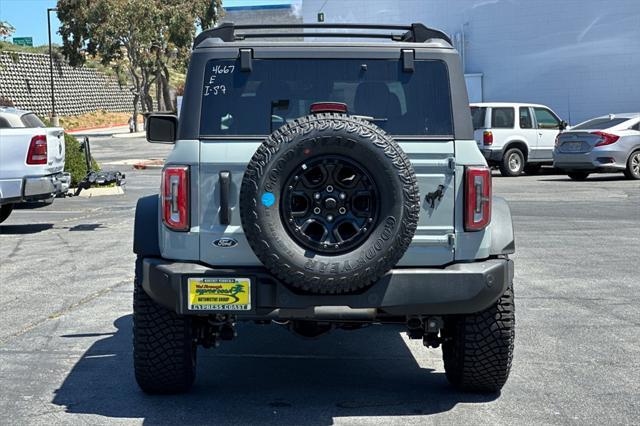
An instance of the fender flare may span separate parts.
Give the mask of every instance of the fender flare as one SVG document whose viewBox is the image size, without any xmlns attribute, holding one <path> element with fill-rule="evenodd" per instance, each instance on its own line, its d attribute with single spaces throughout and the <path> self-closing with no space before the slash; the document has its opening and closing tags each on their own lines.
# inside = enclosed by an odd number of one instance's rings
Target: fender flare
<svg viewBox="0 0 640 426">
<path fill-rule="evenodd" d="M 504 143 L 502 149 L 502 154 L 501 158 L 513 145 L 518 145 L 523 144 L 526 148 L 526 150 L 522 153 L 525 157 L 525 161 L 528 161 L 530 153 L 531 153 L 530 147 L 526 141 L 519 139 L 513 139 Z"/>
<path fill-rule="evenodd" d="M 513 254 L 515 251 L 515 241 L 511 211 L 509 205 L 503 197 L 492 196 L 491 229 L 491 235 L 490 256 L 498 255 Z"/>
<path fill-rule="evenodd" d="M 137 202 L 135 216 L 133 242 L 133 252 L 139 256 L 148 257 L 161 257 L 159 245 L 159 197 L 158 194 L 139 198 Z"/>
</svg>

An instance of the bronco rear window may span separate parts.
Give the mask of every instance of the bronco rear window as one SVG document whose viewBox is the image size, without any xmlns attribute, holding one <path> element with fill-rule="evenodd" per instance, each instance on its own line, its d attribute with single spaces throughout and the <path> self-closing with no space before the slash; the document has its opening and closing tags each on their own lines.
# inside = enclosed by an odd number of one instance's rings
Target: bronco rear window
<svg viewBox="0 0 640 426">
<path fill-rule="evenodd" d="M 266 135 L 284 124 L 309 113 L 311 104 L 318 102 L 341 102 L 347 104 L 349 114 L 364 116 L 389 133 L 396 135 L 436 135 L 448 136 L 453 134 L 450 92 L 447 68 L 443 61 L 415 61 L 415 72 L 404 72 L 401 62 L 393 60 L 319 59 L 276 59 L 272 60 L 253 60 L 253 68 L 251 72 L 241 71 L 238 60 L 212 60 L 208 62 L 204 76 L 200 136 L 249 135 Z"/>
</svg>

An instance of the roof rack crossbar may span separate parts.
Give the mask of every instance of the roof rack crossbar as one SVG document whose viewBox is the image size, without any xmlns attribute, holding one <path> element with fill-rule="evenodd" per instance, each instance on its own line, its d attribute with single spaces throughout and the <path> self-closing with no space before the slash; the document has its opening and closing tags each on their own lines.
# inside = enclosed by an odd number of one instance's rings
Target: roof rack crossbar
<svg viewBox="0 0 640 426">
<path fill-rule="evenodd" d="M 359 24 L 337 23 L 276 24 L 251 24 L 235 25 L 231 23 L 224 23 L 217 27 L 204 31 L 197 36 L 194 42 L 194 48 L 208 38 L 219 38 L 225 42 L 231 42 L 248 38 L 291 37 L 345 37 L 350 38 L 354 37 L 367 38 L 387 38 L 395 41 L 412 42 L 420 43 L 430 39 L 442 39 L 451 44 L 451 39 L 442 31 L 435 29 L 429 28 L 419 23 L 414 23 L 410 25 Z M 317 29 L 330 30 L 334 29 L 351 30 L 382 30 L 399 31 L 403 33 L 375 33 L 353 32 L 346 31 L 342 32 L 328 32 L 324 33 L 316 32 L 273 32 L 269 30 L 281 30 L 283 29 Z M 236 34 L 235 30 L 268 30 L 265 32 L 260 32 Z"/>
<path fill-rule="evenodd" d="M 401 41 L 402 35 L 389 34 L 383 33 L 350 33 L 345 35 L 345 33 L 333 32 L 271 32 L 267 33 L 251 33 L 235 34 L 235 40 L 243 40 L 247 38 L 266 38 L 275 37 L 279 38 L 292 37 L 325 37 L 329 38 L 333 37 L 366 38 L 381 38 L 390 39 L 398 41 Z"/>
</svg>

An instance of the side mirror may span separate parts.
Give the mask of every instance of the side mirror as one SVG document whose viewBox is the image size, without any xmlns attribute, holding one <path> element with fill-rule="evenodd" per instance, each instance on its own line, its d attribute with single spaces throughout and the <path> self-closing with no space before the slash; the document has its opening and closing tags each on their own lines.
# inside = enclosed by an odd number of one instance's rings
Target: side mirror
<svg viewBox="0 0 640 426">
<path fill-rule="evenodd" d="M 176 115 L 170 114 L 159 114 L 151 114 L 147 117 L 146 126 L 146 137 L 148 142 L 153 143 L 175 143 L 177 133 L 178 119 Z"/>
<path fill-rule="evenodd" d="M 559 129 L 562 131 L 568 128 L 568 123 L 566 121 L 562 120 L 560 122 Z"/>
</svg>

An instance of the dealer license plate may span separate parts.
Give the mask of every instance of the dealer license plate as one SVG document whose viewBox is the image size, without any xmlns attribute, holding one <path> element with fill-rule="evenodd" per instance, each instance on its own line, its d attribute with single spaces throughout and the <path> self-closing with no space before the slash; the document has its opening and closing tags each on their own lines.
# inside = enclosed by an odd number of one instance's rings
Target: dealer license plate
<svg viewBox="0 0 640 426">
<path fill-rule="evenodd" d="M 232 278 L 199 277 L 197 278 L 188 278 L 188 310 L 212 310 L 235 311 L 246 311 L 251 310 L 251 280 L 248 278 Z"/>
</svg>

